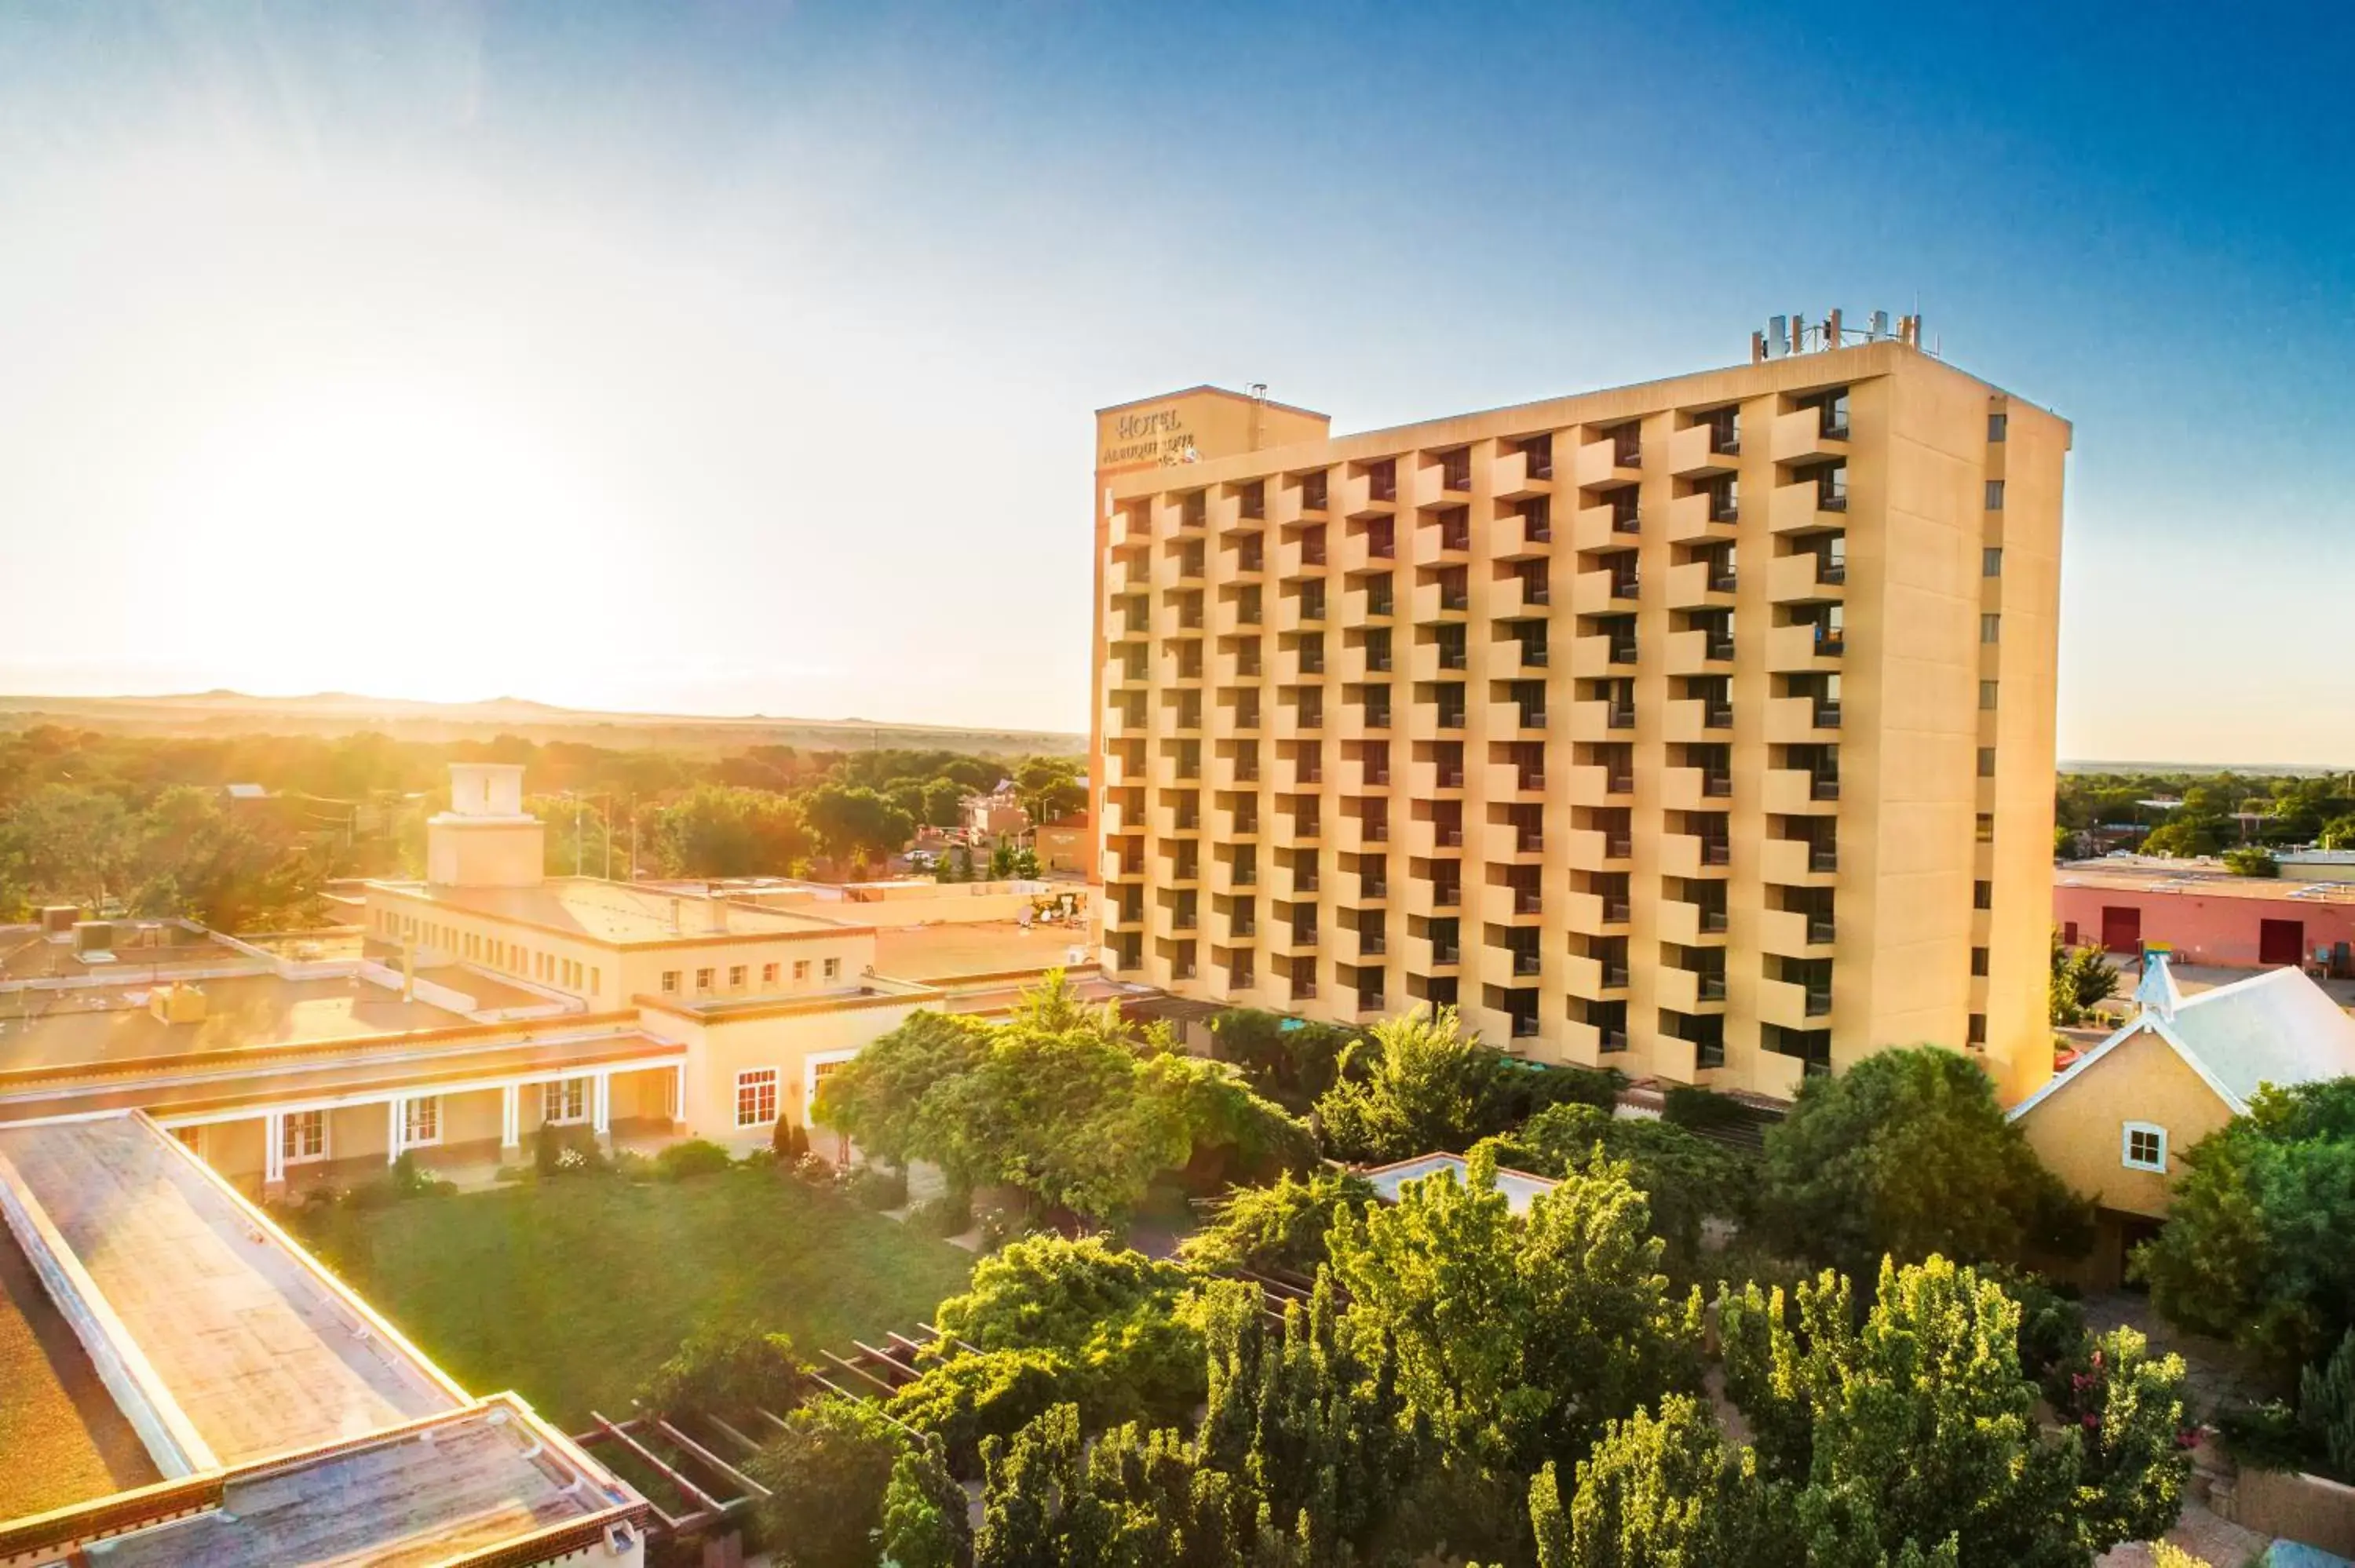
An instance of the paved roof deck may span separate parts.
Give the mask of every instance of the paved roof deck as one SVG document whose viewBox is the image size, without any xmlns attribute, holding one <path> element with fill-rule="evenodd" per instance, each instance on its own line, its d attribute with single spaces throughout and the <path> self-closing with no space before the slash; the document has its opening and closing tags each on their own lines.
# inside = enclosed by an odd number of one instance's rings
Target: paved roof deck
<svg viewBox="0 0 2355 1568">
<path fill-rule="evenodd" d="M 0 1160 L 46 1215 L 189 1423 L 221 1462 L 231 1465 L 356 1436 L 463 1405 L 462 1395 L 398 1341 L 389 1338 L 292 1246 L 262 1226 L 219 1182 L 149 1122 L 125 1117 L 0 1127 Z"/>
<path fill-rule="evenodd" d="M 1014 920 L 949 922 L 906 927 L 884 927 L 877 928 L 874 969 L 879 975 L 922 983 L 935 983 L 964 978 L 1042 970 L 1058 967 L 1086 968 L 1096 963 L 1096 948 L 1085 927 L 1035 923 L 1026 929 Z M 1070 965 L 1068 955 L 1075 948 L 1084 954 L 1079 965 Z"/>
<path fill-rule="evenodd" d="M 527 888 L 450 887 L 418 882 L 378 882 L 371 886 L 455 910 L 508 921 L 562 935 L 622 947 L 739 938 L 839 935 L 853 926 L 797 912 L 722 900 L 727 928 L 712 930 L 709 902 L 697 895 L 668 893 L 602 879 L 558 877 Z"/>
<path fill-rule="evenodd" d="M 143 1109 L 162 1119 L 243 1110 L 253 1117 L 291 1101 L 366 1103 L 392 1092 L 427 1095 L 483 1079 L 589 1072 L 601 1067 L 623 1072 L 671 1065 L 685 1054 L 684 1045 L 609 1024 L 521 1038 L 510 1033 L 482 1039 L 337 1052 L 309 1062 L 268 1061 L 108 1077 L 80 1076 L 0 1091 L 0 1122 L 104 1111 Z"/>
<path fill-rule="evenodd" d="M 2215 866 L 2186 864 L 2166 867 L 2147 863 L 2114 865 L 2096 862 L 2067 864 L 2055 868 L 2053 879 L 2056 889 L 2077 887 L 2141 893 L 2158 893 L 2329 905 L 2355 904 L 2355 883 L 2235 876 Z"/>
<path fill-rule="evenodd" d="M 420 1001 L 404 1001 L 398 993 L 354 977 L 293 980 L 264 974 L 198 980 L 208 1006 L 201 1022 L 167 1025 L 146 1010 L 147 985 L 0 994 L 0 1070 L 159 1057 L 192 1053 L 453 1026 L 469 1022 L 465 1016 Z"/>
<path fill-rule="evenodd" d="M 139 1438 L 105 1388 L 82 1346 L 9 1232 L 0 1227 L 0 1520 L 56 1510 L 155 1482 L 162 1478 Z"/>
<path fill-rule="evenodd" d="M 99 976 L 249 961 L 246 956 L 202 933 L 189 931 L 174 923 L 118 921 L 115 955 L 112 962 L 89 964 L 75 957 L 70 943 L 51 942 L 34 926 L 0 927 L 0 980 L 11 981 Z M 133 930 L 152 934 L 153 940 L 133 945 Z"/>
<path fill-rule="evenodd" d="M 482 1410 L 421 1431 L 228 1482 L 220 1509 L 90 1547 L 90 1562 L 124 1568 L 235 1568 L 264 1563 L 421 1565 L 450 1561 L 551 1527 L 589 1519 L 624 1499 L 552 1447 L 510 1406 L 494 1402 Z"/>
<path fill-rule="evenodd" d="M 1469 1164 L 1465 1157 L 1450 1153 L 1435 1153 L 1359 1171 L 1384 1202 L 1398 1202 L 1405 1183 L 1445 1172 L 1460 1185 L 1468 1185 Z M 1506 1195 L 1510 1213 L 1525 1213 L 1536 1197 L 1557 1187 L 1559 1182 L 1543 1177 L 1501 1168 L 1496 1172 L 1495 1188 Z"/>
</svg>

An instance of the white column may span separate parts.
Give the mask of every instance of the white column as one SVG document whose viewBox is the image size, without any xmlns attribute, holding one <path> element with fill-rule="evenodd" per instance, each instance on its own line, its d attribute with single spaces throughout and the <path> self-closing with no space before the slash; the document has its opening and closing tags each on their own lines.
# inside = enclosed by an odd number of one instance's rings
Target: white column
<svg viewBox="0 0 2355 1568">
<path fill-rule="evenodd" d="M 397 1162 L 402 1151 L 402 1140 L 404 1129 L 404 1101 L 401 1097 L 396 1096 L 389 1099 L 388 1165 Z"/>
<path fill-rule="evenodd" d="M 265 1113 L 265 1184 L 273 1184 L 284 1181 L 284 1113 L 272 1111 Z"/>
<path fill-rule="evenodd" d="M 686 1106 L 687 1086 L 686 1065 L 683 1061 L 675 1066 L 670 1089 L 670 1116 L 675 1124 L 683 1123 L 686 1118 Z"/>
<path fill-rule="evenodd" d="M 601 1071 L 592 1076 L 592 1132 L 602 1135 L 609 1133 L 611 1118 L 610 1092 L 610 1072 Z"/>
<path fill-rule="evenodd" d="M 518 1147 L 520 1139 L 520 1118 L 519 1085 L 508 1084 L 502 1087 L 502 1148 L 512 1149 Z"/>
</svg>

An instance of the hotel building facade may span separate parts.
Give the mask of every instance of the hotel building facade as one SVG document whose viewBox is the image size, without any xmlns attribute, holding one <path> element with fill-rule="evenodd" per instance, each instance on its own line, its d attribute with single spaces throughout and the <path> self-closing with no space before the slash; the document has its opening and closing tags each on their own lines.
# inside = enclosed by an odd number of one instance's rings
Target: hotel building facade
<svg viewBox="0 0 2355 1568">
<path fill-rule="evenodd" d="M 1837 1070 L 1881 1047 L 1933 1042 L 1977 1054 L 2010 1101 L 2051 1075 L 2046 1004 L 2060 533 L 2068 423 L 1923 353 L 1914 322 L 1894 337 L 1594 393 L 1337 438 L 1326 416 L 1206 386 L 1098 413 L 1093 768 L 1105 970 L 1200 999 L 1362 1022 L 1423 1002 L 1455 1004 L 1486 1039 L 1540 1061 L 1616 1066 L 1632 1075 L 1787 1098 L 1807 1072 Z"/>
</svg>

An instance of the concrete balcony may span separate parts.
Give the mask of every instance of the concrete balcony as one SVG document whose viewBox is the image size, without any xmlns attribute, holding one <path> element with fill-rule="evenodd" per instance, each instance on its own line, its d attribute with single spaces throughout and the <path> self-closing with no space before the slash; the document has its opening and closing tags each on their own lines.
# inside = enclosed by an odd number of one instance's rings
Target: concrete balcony
<svg viewBox="0 0 2355 1568">
<path fill-rule="evenodd" d="M 1776 463 L 1848 455 L 1850 448 L 1844 432 L 1838 439 L 1825 432 L 1822 411 L 1812 408 L 1793 410 L 1777 415 L 1773 422 L 1772 458 Z"/>
<path fill-rule="evenodd" d="M 1638 482 L 1643 474 L 1640 466 L 1624 465 L 1617 460 L 1618 443 L 1612 439 L 1584 443 L 1576 449 L 1573 465 L 1575 484 L 1583 489 Z M 1640 460 L 1640 452 L 1635 454 Z"/>
<path fill-rule="evenodd" d="M 1765 953 L 1794 959 L 1829 957 L 1835 948 L 1830 923 L 1817 920 L 1795 910 L 1767 909 L 1759 915 L 1759 948 Z"/>
<path fill-rule="evenodd" d="M 1416 798 L 1448 798 L 1459 793 L 1464 787 L 1464 768 L 1460 765 L 1443 766 L 1434 759 L 1418 759 L 1409 764 L 1406 773 L 1407 783 Z"/>
<path fill-rule="evenodd" d="M 1837 741 L 1840 736 L 1837 705 L 1821 702 L 1809 696 L 1771 698 L 1768 703 L 1765 739 L 1771 744 L 1818 744 Z M 1828 724 L 1821 722 L 1827 717 L 1835 721 Z"/>
<path fill-rule="evenodd" d="M 1640 584 L 1633 576 L 1624 577 L 1610 572 L 1588 571 L 1577 574 L 1572 580 L 1570 609 L 1576 614 L 1630 613 L 1639 605 Z"/>
<path fill-rule="evenodd" d="M 1372 487 L 1373 476 L 1369 473 L 1354 473 L 1336 477 L 1329 486 L 1329 498 L 1337 503 L 1338 515 L 1357 517 L 1396 511 L 1395 482 L 1392 493 L 1387 496 L 1378 496 Z"/>
<path fill-rule="evenodd" d="M 1831 996 L 1828 987 L 1812 990 L 1793 982 L 1771 979 L 1760 980 L 1756 993 L 1756 1009 L 1761 1022 L 1795 1030 L 1820 1030 L 1829 1025 Z"/>
<path fill-rule="evenodd" d="M 1526 452 L 1515 451 L 1496 456 L 1491 461 L 1491 486 L 1494 495 L 1500 501 L 1518 500 L 1550 493 L 1553 488 L 1550 466 L 1543 474 L 1532 474 L 1529 456 Z"/>
<path fill-rule="evenodd" d="M 1224 894 L 1255 895 L 1260 892 L 1263 874 L 1255 860 L 1249 867 L 1240 867 L 1231 860 L 1213 861 L 1209 881 L 1213 891 Z"/>
<path fill-rule="evenodd" d="M 1735 471 L 1739 461 L 1738 440 L 1734 444 L 1736 450 L 1722 453 L 1714 449 L 1714 430 L 1707 423 L 1689 426 L 1671 432 L 1668 443 L 1668 462 L 1670 472 L 1680 478 L 1700 478 Z"/>
<path fill-rule="evenodd" d="M 1576 513 L 1572 526 L 1571 546 L 1573 551 L 1582 552 L 1634 547 L 1640 535 L 1640 517 L 1633 518 L 1623 524 L 1617 520 L 1617 508 L 1608 504 L 1581 507 Z"/>
<path fill-rule="evenodd" d="M 1257 840 L 1267 814 L 1256 809 L 1247 814 L 1228 807 L 1213 808 L 1209 816 L 1211 836 L 1220 842 Z"/>
<path fill-rule="evenodd" d="M 1261 601 L 1262 608 L 1248 614 L 1240 600 L 1220 599 L 1211 612 L 1212 630 L 1216 634 L 1229 636 L 1259 634 L 1266 629 L 1264 607 L 1270 599 L 1263 591 Z"/>
<path fill-rule="evenodd" d="M 1733 639 L 1700 629 L 1671 632 L 1668 638 L 1667 670 L 1671 676 L 1725 673 L 1731 671 L 1734 652 Z"/>
<path fill-rule="evenodd" d="M 1838 785 L 1833 781 L 1828 793 L 1822 782 L 1802 769 L 1774 768 L 1764 773 L 1761 803 L 1769 814 L 1805 815 L 1834 815 L 1839 810 Z"/>
<path fill-rule="evenodd" d="M 1635 709 L 1632 703 L 1617 703 L 1582 698 L 1571 704 L 1570 736 L 1573 740 L 1597 742 L 1632 739 L 1635 728 Z"/>
<path fill-rule="evenodd" d="M 1534 926 L 1542 918 L 1542 897 L 1536 890 L 1522 890 L 1503 885 L 1490 884 L 1479 888 L 1479 914 L 1485 922 L 1497 925 Z"/>
<path fill-rule="evenodd" d="M 1799 482 L 1774 485 L 1770 497 L 1768 517 L 1770 531 L 1779 535 L 1797 535 L 1847 527 L 1849 516 L 1845 493 L 1828 493 L 1810 477 Z"/>
<path fill-rule="evenodd" d="M 1565 1060 L 1576 1065 L 1592 1067 L 1611 1065 L 1616 1059 L 1614 1054 L 1625 1049 L 1625 1031 L 1615 1032 L 1609 1040 L 1595 1025 L 1578 1020 L 1571 1020 L 1561 1026 L 1561 1041 Z"/>
<path fill-rule="evenodd" d="M 1596 894 L 1573 891 L 1565 896 L 1564 924 L 1570 931 L 1582 935 L 1599 937 L 1624 935 L 1626 931 L 1630 910 L 1625 898 L 1607 898 Z"/>
<path fill-rule="evenodd" d="M 1476 964 L 1476 977 L 1483 986 L 1494 986 L 1508 989 L 1526 989 L 1540 986 L 1543 981 L 1543 959 L 1538 952 L 1519 953 L 1502 948 L 1484 944 L 1479 948 Z"/>
<path fill-rule="evenodd" d="M 1486 799 L 1493 802 L 1542 802 L 1545 792 L 1545 779 L 1541 771 L 1524 771 L 1517 763 L 1489 763 L 1486 768 Z"/>
<path fill-rule="evenodd" d="M 1482 856 L 1490 863 L 1533 866 L 1541 865 L 1544 856 L 1545 841 L 1542 833 L 1532 832 L 1524 833 L 1508 825 L 1490 822 L 1484 832 L 1480 845 Z"/>
<path fill-rule="evenodd" d="M 1606 965 L 1600 959 L 1582 955 L 1570 955 L 1562 963 L 1563 978 L 1570 994 L 1592 1001 L 1609 1001 L 1625 997 L 1629 977 L 1625 965 Z"/>
<path fill-rule="evenodd" d="M 1134 859 L 1126 858 L 1118 846 L 1108 846 L 1099 852 L 1100 874 L 1107 882 L 1121 880 L 1135 880 L 1142 876 L 1144 863 L 1141 847 Z"/>
<path fill-rule="evenodd" d="M 1487 733 L 1490 738 L 1501 740 L 1541 740 L 1546 734 L 1548 714 L 1543 704 L 1527 704 L 1508 700 L 1487 704 Z"/>
<path fill-rule="evenodd" d="M 1776 673 L 1804 673 L 1820 671 L 1836 671 L 1840 668 L 1843 641 L 1838 632 L 1826 632 L 1812 625 L 1772 627 L 1767 633 L 1768 669 Z"/>
<path fill-rule="evenodd" d="M 1569 787 L 1568 799 L 1573 804 L 1602 804 L 1613 801 L 1633 803 L 1633 768 L 1616 772 L 1599 765 L 1573 765 L 1568 771 Z"/>
<path fill-rule="evenodd" d="M 1328 595 L 1322 604 L 1308 601 L 1297 595 L 1285 595 L 1276 599 L 1273 621 L 1274 629 L 1281 632 L 1322 630 L 1329 624 L 1332 596 Z"/>
<path fill-rule="evenodd" d="M 1705 492 L 1676 497 L 1669 503 L 1665 535 L 1670 544 L 1689 544 L 1734 539 L 1738 533 L 1738 515 L 1733 513 L 1719 514 L 1714 497 Z"/>
<path fill-rule="evenodd" d="M 1706 879 L 1726 877 L 1730 873 L 1730 841 L 1705 840 L 1696 834 L 1667 833 L 1659 840 L 1658 868 L 1664 876 Z"/>
<path fill-rule="evenodd" d="M 1399 482 L 1408 493 L 1404 498 L 1408 504 L 1416 508 L 1468 503 L 1472 496 L 1469 461 L 1453 476 L 1461 482 L 1451 486 L 1449 466 L 1444 463 L 1416 463 L 1402 458 L 1400 462 Z"/>
<path fill-rule="evenodd" d="M 1150 587 L 1152 579 L 1149 559 L 1140 554 L 1116 553 L 1110 558 L 1105 570 L 1104 580 L 1106 592 L 1116 596 L 1143 591 Z"/>
<path fill-rule="evenodd" d="M 1456 974 L 1461 967 L 1462 948 L 1459 939 L 1441 948 L 1428 936 L 1408 937 L 1403 945 L 1403 957 L 1407 969 L 1417 973 Z"/>
<path fill-rule="evenodd" d="M 1413 620 L 1419 624 L 1443 620 L 1461 620 L 1469 614 L 1469 588 L 1450 588 L 1445 583 L 1416 583 L 1412 591 L 1409 601 Z"/>
<path fill-rule="evenodd" d="M 1350 853 L 1385 854 L 1391 847 L 1390 828 L 1386 821 L 1370 821 L 1359 815 L 1344 813 L 1337 816 L 1333 824 L 1332 842 L 1340 851 Z"/>
<path fill-rule="evenodd" d="M 1664 810 L 1724 810 L 1731 799 L 1732 786 L 1731 773 L 1711 776 L 1700 768 L 1674 767 L 1663 770 L 1660 804 Z"/>
<path fill-rule="evenodd" d="M 1811 551 L 1775 557 L 1768 563 L 1768 597 L 1776 603 L 1836 602 L 1845 598 L 1845 565 L 1832 567 L 1827 577 L 1817 556 Z"/>
<path fill-rule="evenodd" d="M 1732 705 L 1712 703 L 1700 698 L 1671 698 L 1666 705 L 1663 737 L 1672 744 L 1731 741 L 1732 736 Z"/>
<path fill-rule="evenodd" d="M 1668 573 L 1667 604 L 1673 609 L 1731 608 L 1735 604 L 1732 576 L 1717 572 L 1709 561 L 1693 561 L 1669 567 Z"/>
<path fill-rule="evenodd" d="M 1125 907 L 1117 901 L 1106 899 L 1103 906 L 1103 922 L 1106 931 L 1143 931 L 1146 925 L 1146 910 L 1141 901 L 1133 907 Z"/>
<path fill-rule="evenodd" d="M 1149 717 L 1140 705 L 1133 708 L 1124 705 L 1112 705 L 1103 711 L 1103 733 L 1108 736 L 1142 736 L 1150 733 Z"/>
<path fill-rule="evenodd" d="M 1632 832 L 1574 828 L 1566 834 L 1570 865 L 1580 870 L 1614 870 L 1625 868 L 1632 859 Z"/>
<path fill-rule="evenodd" d="M 1700 906 L 1689 902 L 1672 899 L 1664 901 L 1658 907 L 1656 929 L 1661 941 L 1688 947 L 1722 945 L 1726 939 L 1726 917 L 1721 911 L 1705 911 Z"/>
<path fill-rule="evenodd" d="M 1671 966 L 1664 966 L 1656 972 L 1655 995 L 1660 1007 L 1686 1014 L 1721 1012 L 1725 1005 L 1725 981 L 1723 974 L 1707 974 Z"/>
<path fill-rule="evenodd" d="M 1807 841 L 1771 837 L 1761 843 L 1761 876 L 1766 883 L 1785 885 L 1831 885 L 1837 882 L 1837 851 L 1828 845 L 1820 853 Z"/>
<path fill-rule="evenodd" d="M 1386 738 L 1391 735 L 1396 711 L 1395 705 L 1370 711 L 1362 704 L 1345 701 L 1338 705 L 1329 727 L 1330 734 L 1343 740 Z"/>
<path fill-rule="evenodd" d="M 1358 643 L 1344 648 L 1340 655 L 1338 672 L 1342 681 L 1354 683 L 1395 682 L 1400 678 L 1395 652 L 1384 652 L 1379 663 L 1373 662 L 1365 644 Z"/>
<path fill-rule="evenodd" d="M 1320 950 L 1322 931 L 1316 925 L 1279 922 L 1268 922 L 1262 927 L 1262 945 L 1274 954 L 1283 957 L 1316 957 Z"/>
<path fill-rule="evenodd" d="M 1462 680 L 1465 677 L 1469 662 L 1468 652 L 1459 655 L 1456 662 L 1450 664 L 1443 662 L 1444 651 L 1436 642 L 1418 642 L 1409 652 L 1407 675 L 1409 680 L 1415 683 Z"/>
<path fill-rule="evenodd" d="M 1321 737 L 1325 732 L 1326 710 L 1322 707 L 1305 713 L 1297 704 L 1280 703 L 1275 705 L 1268 733 L 1279 740 Z"/>
</svg>

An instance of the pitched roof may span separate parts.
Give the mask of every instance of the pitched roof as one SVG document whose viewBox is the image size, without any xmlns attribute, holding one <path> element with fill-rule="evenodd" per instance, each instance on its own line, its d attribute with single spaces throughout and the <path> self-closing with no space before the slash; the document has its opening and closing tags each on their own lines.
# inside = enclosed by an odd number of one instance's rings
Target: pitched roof
<svg viewBox="0 0 2355 1568">
<path fill-rule="evenodd" d="M 2075 1082 L 2120 1044 L 2147 1030 L 2160 1036 L 2193 1068 L 2234 1114 L 2245 1113 L 2259 1086 L 2268 1083 L 2285 1087 L 2355 1074 L 2355 1021 L 2299 969 L 2281 967 L 2179 1001 L 2169 1017 L 2147 1009 L 2009 1112 L 2015 1120 L 2066 1086 Z"/>
</svg>

